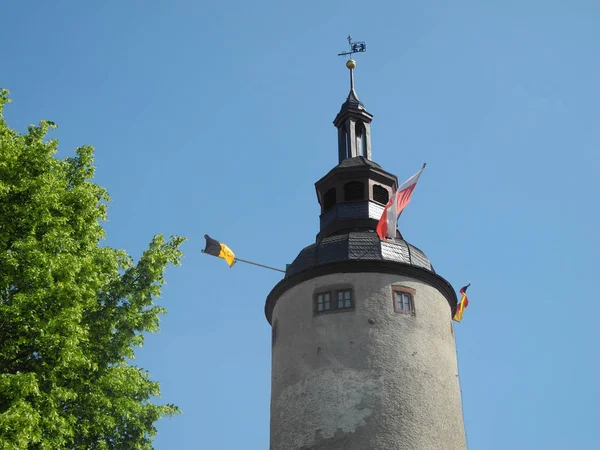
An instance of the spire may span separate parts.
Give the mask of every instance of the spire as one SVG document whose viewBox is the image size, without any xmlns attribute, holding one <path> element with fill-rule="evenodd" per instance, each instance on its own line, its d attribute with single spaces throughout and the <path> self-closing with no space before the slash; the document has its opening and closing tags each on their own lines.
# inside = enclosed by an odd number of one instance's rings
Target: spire
<svg viewBox="0 0 600 450">
<path fill-rule="evenodd" d="M 369 160 L 371 159 L 371 151 L 370 124 L 373 116 L 367 112 L 364 106 L 359 100 L 355 90 L 354 81 L 354 70 L 356 67 L 356 61 L 350 59 L 345 63 L 350 72 L 350 91 L 346 100 L 343 104 L 333 123 L 338 129 L 338 149 L 339 163 L 346 159 L 361 156 Z M 351 36 L 348 35 L 349 51 L 341 53 L 338 56 L 349 56 L 355 53 L 366 52 L 366 44 L 363 42 L 353 42 Z"/>
<path fill-rule="evenodd" d="M 353 104 L 360 108 L 364 109 L 364 105 L 359 100 L 354 87 L 354 70 L 356 67 L 356 63 L 353 59 L 349 59 L 346 63 L 346 67 L 350 70 L 350 91 L 347 98 L 346 103 Z"/>
</svg>

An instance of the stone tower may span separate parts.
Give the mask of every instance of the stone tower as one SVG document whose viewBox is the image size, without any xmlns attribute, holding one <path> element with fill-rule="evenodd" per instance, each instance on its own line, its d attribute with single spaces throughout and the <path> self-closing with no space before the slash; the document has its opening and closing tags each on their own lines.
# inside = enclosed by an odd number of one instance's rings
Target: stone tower
<svg viewBox="0 0 600 450">
<path fill-rule="evenodd" d="M 397 229 L 395 239 L 380 241 L 375 229 L 384 207 L 397 185 L 396 177 L 371 160 L 371 116 L 359 100 L 354 89 L 354 60 L 347 63 L 351 77 L 350 92 L 334 121 L 338 134 L 339 163 L 315 184 L 321 209 L 320 228 L 315 243 L 305 247 L 287 269 L 284 279 L 275 286 L 267 298 L 265 312 L 272 329 L 271 450 L 464 450 L 466 446 L 454 336 L 450 322 L 458 300 L 450 283 L 436 273 L 425 253 L 405 240 Z"/>
</svg>

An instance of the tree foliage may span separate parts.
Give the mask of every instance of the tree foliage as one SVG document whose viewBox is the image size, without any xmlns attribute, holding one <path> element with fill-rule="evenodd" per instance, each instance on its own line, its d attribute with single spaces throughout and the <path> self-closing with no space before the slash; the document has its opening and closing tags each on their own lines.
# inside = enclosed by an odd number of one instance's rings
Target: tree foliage
<svg viewBox="0 0 600 450">
<path fill-rule="evenodd" d="M 2 109 L 9 100 L 7 90 L 0 92 L 0 450 L 115 449 L 151 449 L 157 419 L 178 413 L 177 406 L 153 404 L 152 398 L 159 395 L 159 386 L 146 371 L 128 363 L 134 356 L 133 349 L 143 344 L 143 333 L 157 331 L 159 315 L 165 311 L 153 303 L 164 283 L 163 274 L 169 263 L 179 265 L 182 255 L 179 248 L 184 239 L 176 236 L 167 241 L 160 234 L 154 237 L 136 265 L 124 251 L 98 245 L 105 236 L 101 223 L 106 217 L 107 191 L 91 181 L 94 175 L 92 147 L 77 148 L 75 157 L 56 158 L 57 141 L 45 138 L 48 131 L 56 125 L 46 120 L 20 134 L 6 126 Z"/>
</svg>

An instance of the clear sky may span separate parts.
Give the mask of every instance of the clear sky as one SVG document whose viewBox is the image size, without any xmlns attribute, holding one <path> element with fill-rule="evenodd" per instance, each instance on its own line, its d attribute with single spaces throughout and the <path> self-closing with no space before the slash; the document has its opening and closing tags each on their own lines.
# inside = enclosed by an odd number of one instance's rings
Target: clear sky
<svg viewBox="0 0 600 450">
<path fill-rule="evenodd" d="M 10 89 L 13 101 L 5 110 L 9 125 L 21 131 L 42 118 L 57 122 L 61 156 L 70 156 L 78 145 L 96 146 L 97 181 L 112 194 L 106 243 L 138 256 L 155 233 L 187 235 L 183 267 L 169 270 L 161 304 L 168 309 L 159 334 L 150 336 L 135 361 L 162 383 L 163 401 L 180 405 L 183 415 L 159 422 L 156 450 L 260 450 L 268 448 L 270 383 L 270 328 L 264 316 L 264 301 L 281 274 L 240 264 L 229 269 L 224 261 L 201 254 L 204 232 L 229 245 L 239 257 L 284 268 L 317 234 L 319 209 L 313 183 L 337 163 L 336 130 L 331 123 L 348 92 L 348 72 L 337 53 L 346 49 L 346 35 L 367 41 L 368 52 L 357 57 L 356 86 L 359 97 L 372 115 L 373 159 L 403 180 L 429 163 L 399 224 L 405 239 L 427 252 L 437 271 L 457 288 L 471 281 L 469 308 L 456 330 L 465 422 L 470 449 L 600 449 L 600 385 L 598 280 L 600 164 L 600 4 L 597 0 L 549 1 L 261 1 L 213 1 L 2 2 L 0 85 Z"/>
</svg>

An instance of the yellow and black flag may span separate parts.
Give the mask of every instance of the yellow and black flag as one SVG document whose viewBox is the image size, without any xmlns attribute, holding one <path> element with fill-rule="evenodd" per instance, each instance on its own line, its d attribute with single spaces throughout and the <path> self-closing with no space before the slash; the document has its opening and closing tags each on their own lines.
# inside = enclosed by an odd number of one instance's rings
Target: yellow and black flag
<svg viewBox="0 0 600 450">
<path fill-rule="evenodd" d="M 204 236 L 206 240 L 206 246 L 204 250 L 204 253 L 224 259 L 231 268 L 235 262 L 235 255 L 226 245 L 215 240 L 211 238 L 205 234 Z"/>
</svg>

